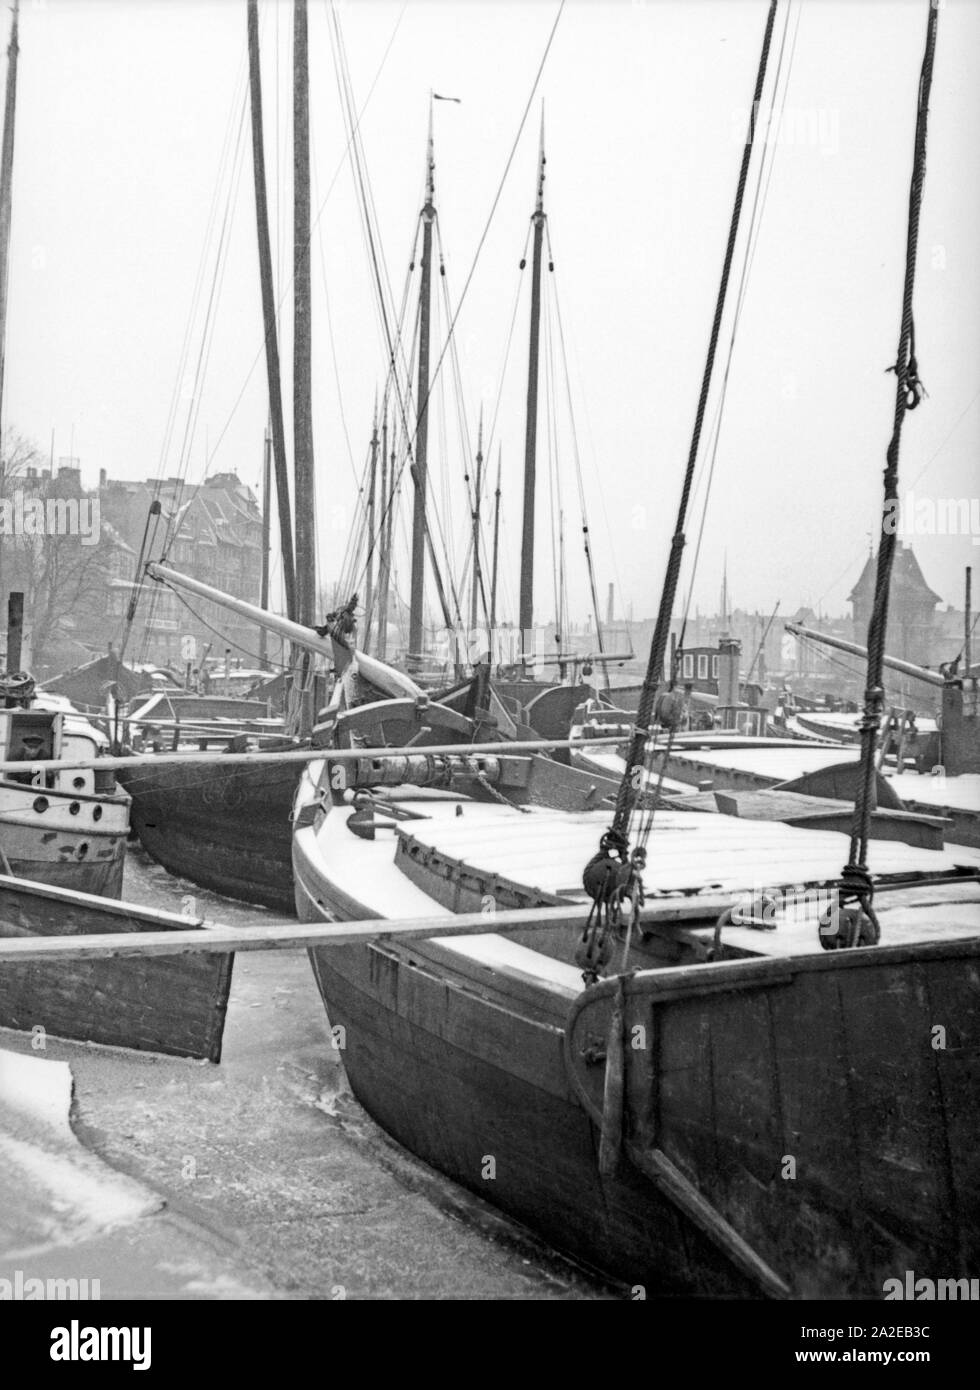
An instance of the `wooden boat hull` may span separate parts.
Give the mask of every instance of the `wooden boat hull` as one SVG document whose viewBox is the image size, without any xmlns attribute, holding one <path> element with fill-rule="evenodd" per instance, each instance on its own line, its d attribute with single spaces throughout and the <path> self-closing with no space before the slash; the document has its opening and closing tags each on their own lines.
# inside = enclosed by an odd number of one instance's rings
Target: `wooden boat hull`
<svg viewBox="0 0 980 1390">
<path fill-rule="evenodd" d="M 168 764 L 157 769 L 144 766 L 122 775 L 132 797 L 131 824 L 146 852 L 172 873 L 217 893 L 291 914 L 294 905 L 291 854 L 291 810 L 300 771 L 294 766 L 234 765 L 224 770 L 218 762 L 205 767 Z"/>
<path fill-rule="evenodd" d="M 102 796 L 63 792 L 4 780 L 0 781 L 0 848 L 13 875 L 100 896 L 117 897 L 121 894 L 128 829 L 129 797 L 124 793 Z"/>
<path fill-rule="evenodd" d="M 234 955 L 211 953 L 9 964 L 0 969 L 0 1026 L 75 1040 L 219 1061 Z M 14 878 L 0 877 L 0 937 L 17 937 L 171 930 L 175 933 L 202 925 L 201 921 Z"/>
<path fill-rule="evenodd" d="M 655 1296 L 670 1294 L 752 1296 L 751 1284 L 722 1265 L 696 1231 L 690 1233 L 666 1203 L 650 1197 L 640 1176 L 627 1171 L 611 1182 L 598 1174 L 596 1128 L 571 1096 L 563 1068 L 561 1027 L 513 1015 L 499 1015 L 397 950 L 355 947 L 312 950 L 310 960 L 332 1026 L 345 1029 L 343 1060 L 354 1095 L 373 1118 L 411 1152 L 501 1209 L 583 1264 Z"/>
<path fill-rule="evenodd" d="M 643 1137 L 639 1117 L 660 1093 L 662 1129 L 646 1148 L 664 1151 L 723 1226 L 740 1235 L 774 1277 L 771 1285 L 743 1268 L 648 1178 L 625 1151 L 612 1175 L 598 1169 L 605 1067 L 584 1062 L 608 1036 L 608 1011 L 566 1024 L 494 1005 L 439 967 L 431 944 L 314 949 L 311 964 L 333 1028 L 343 1027 L 344 1061 L 354 1094 L 372 1117 L 409 1150 L 521 1221 L 576 1259 L 651 1296 L 751 1297 L 780 1292 L 803 1298 L 882 1298 L 884 1281 L 914 1267 L 966 1278 L 980 1260 L 980 1171 L 974 1142 L 980 1064 L 976 1007 L 966 998 L 980 965 L 977 941 L 959 951 L 906 948 L 902 961 L 869 960 L 876 952 L 833 953 L 795 975 L 780 962 L 751 962 L 740 989 L 711 996 L 698 986 L 671 994 L 684 967 L 656 973 L 663 995 L 643 1015 L 650 1039 L 659 1038 L 660 1056 L 640 1053 L 625 1083 L 635 1107 L 623 1124 Z M 952 1000 L 948 1015 L 957 1019 L 955 1043 L 939 1059 L 927 1042 L 937 999 Z M 581 1090 L 594 1096 L 590 1112 L 576 1092 L 577 1072 L 586 1072 Z M 646 1066 L 645 1086 L 634 1074 Z"/>
<path fill-rule="evenodd" d="M 597 1165 L 598 1130 L 571 1094 L 562 1059 L 562 1027 L 557 1023 L 493 1010 L 401 950 L 354 947 L 311 951 L 314 972 L 333 1027 L 344 1027 L 344 1062 L 353 1092 L 375 1120 L 413 1153 L 508 1214 L 587 1267 L 654 1296 L 752 1297 L 753 1284 L 719 1258 L 709 1243 L 627 1166 L 613 1179 L 601 1177 Z"/>
<path fill-rule="evenodd" d="M 498 951 L 448 939 L 312 949 L 310 961 L 356 1097 L 377 1122 L 415 1154 L 532 1228 L 561 1251 L 647 1296 L 760 1297 L 881 1299 L 884 1281 L 912 1269 L 970 1278 L 980 1262 L 980 1161 L 974 1136 L 980 1109 L 980 949 L 977 888 L 967 883 L 960 903 L 933 902 L 929 886 L 912 890 L 916 913 L 935 914 L 937 939 L 917 940 L 906 932 L 903 892 L 888 898 L 890 945 L 861 950 L 821 952 L 814 929 L 754 957 L 761 932 L 726 930 L 734 956 L 706 965 L 689 929 L 670 938 L 660 966 L 630 975 L 620 1021 L 614 1025 L 615 978 L 587 991 L 570 964 L 575 939 L 562 940 L 555 977 L 541 975 L 529 955 L 506 967 Z M 299 828 L 293 843 L 298 915 L 305 921 L 376 917 L 380 878 L 369 869 L 346 871 L 316 850 L 318 827 Z M 403 878 L 413 914 L 427 888 Z M 535 951 L 541 937 L 509 937 Z M 437 916 L 452 906 L 429 899 Z"/>
</svg>

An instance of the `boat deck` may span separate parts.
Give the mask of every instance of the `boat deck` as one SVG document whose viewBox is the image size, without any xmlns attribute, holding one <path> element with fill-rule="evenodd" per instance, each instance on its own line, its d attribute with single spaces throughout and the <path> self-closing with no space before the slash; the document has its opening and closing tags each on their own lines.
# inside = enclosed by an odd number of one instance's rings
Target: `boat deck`
<svg viewBox="0 0 980 1390">
<path fill-rule="evenodd" d="M 930 776 L 912 772 L 890 775 L 886 772 L 889 782 L 903 802 L 919 804 L 942 809 L 948 808 L 980 814 L 980 774 L 962 774 L 955 776 Z"/>
<path fill-rule="evenodd" d="M 581 752 L 577 750 L 574 755 L 573 765 L 618 779 L 622 779 L 626 766 L 626 758 L 614 748 L 595 747 Z M 644 772 L 644 789 L 655 790 L 659 784 L 663 792 L 670 794 L 686 794 L 692 791 L 690 784 L 666 776 L 661 779 L 656 775 Z"/>
<path fill-rule="evenodd" d="M 402 919 L 427 915 L 449 918 L 452 910 L 426 891 L 424 878 L 413 883 L 394 862 L 398 841 L 409 842 L 442 861 L 491 880 L 508 880 L 553 898 L 586 902 L 581 875 L 609 818 L 605 813 L 518 812 L 514 807 L 475 802 L 449 795 L 425 795 L 408 788 L 391 790 L 393 803 L 422 817 L 379 830 L 374 840 L 360 838 L 347 828 L 348 813 L 341 807 L 301 835 L 315 835 L 318 853 L 340 895 L 362 906 L 358 915 Z M 661 811 L 656 816 L 644 878 L 648 900 L 659 895 L 751 895 L 782 889 L 789 899 L 779 907 L 776 930 L 729 926 L 723 932 L 728 945 L 754 955 L 781 957 L 812 953 L 817 943 L 815 916 L 821 901 L 814 890 L 837 880 L 847 856 L 848 838 L 840 832 L 802 829 L 779 822 L 746 821 L 707 813 Z M 980 882 L 971 882 L 882 889 L 876 904 L 887 944 L 972 935 L 980 932 Z M 572 999 L 582 988 L 579 968 L 492 931 L 484 935 L 440 939 L 439 946 L 470 966 L 545 985 L 550 992 Z M 915 876 L 931 878 L 959 869 L 977 869 L 976 852 L 921 850 L 895 841 L 875 840 L 869 847 L 870 868 L 880 882 Z M 713 927 L 688 929 L 707 947 Z"/>
<path fill-rule="evenodd" d="M 786 746 L 759 746 L 751 748 L 733 746 L 725 748 L 685 746 L 672 748 L 669 765 L 673 773 L 689 775 L 688 781 L 695 783 L 714 774 L 729 773 L 743 774 L 772 784 L 794 780 L 831 766 L 859 760 L 860 750 L 855 746 L 809 746 L 798 741 Z"/>
<path fill-rule="evenodd" d="M 647 894 L 745 892 L 770 887 L 831 882 L 838 878 L 847 856 L 848 838 L 839 832 L 802 829 L 779 822 L 749 821 L 707 813 L 664 811 L 656 813 L 644 878 Z M 461 816 L 405 823 L 399 832 L 401 837 L 474 870 L 572 901 L 583 901 L 582 870 L 597 849 L 599 836 L 609 820 L 604 813 L 536 813 L 531 816 L 517 815 L 505 808 L 466 805 Z M 873 873 L 879 877 L 941 873 L 953 869 L 958 861 L 952 853 L 914 848 L 897 841 L 872 840 L 868 859 Z M 494 817 L 491 835 L 485 813 L 491 809 L 503 813 Z"/>
</svg>

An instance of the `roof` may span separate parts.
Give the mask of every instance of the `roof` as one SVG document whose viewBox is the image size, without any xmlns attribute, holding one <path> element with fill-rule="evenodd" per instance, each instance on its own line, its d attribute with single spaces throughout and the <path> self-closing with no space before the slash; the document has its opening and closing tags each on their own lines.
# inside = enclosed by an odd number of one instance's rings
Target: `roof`
<svg viewBox="0 0 980 1390">
<path fill-rule="evenodd" d="M 179 520 L 178 538 L 208 545 L 224 544 L 243 549 L 256 549 L 261 545 L 256 531 L 261 522 L 261 511 L 253 491 L 233 473 L 219 473 L 206 480 L 204 484 L 192 484 L 177 478 L 161 480 L 152 478 L 137 484 L 107 482 L 107 488 L 123 487 L 132 492 L 143 490 L 161 501 L 166 513 Z"/>
<path fill-rule="evenodd" d="M 941 596 L 930 589 L 925 580 L 918 562 L 911 548 L 898 541 L 895 550 L 890 583 L 890 598 L 896 602 L 908 601 L 929 602 L 932 607 L 941 602 Z M 870 603 L 873 598 L 876 578 L 877 556 L 869 556 L 858 580 L 848 597 L 850 603 Z"/>
</svg>

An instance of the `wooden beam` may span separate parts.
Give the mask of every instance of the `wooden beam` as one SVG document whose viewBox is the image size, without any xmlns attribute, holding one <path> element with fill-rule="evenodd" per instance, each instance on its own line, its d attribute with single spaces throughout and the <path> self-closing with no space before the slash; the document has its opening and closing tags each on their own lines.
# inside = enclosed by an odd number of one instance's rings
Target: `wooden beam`
<svg viewBox="0 0 980 1390">
<path fill-rule="evenodd" d="M 216 924 L 185 930 L 106 933 L 102 934 L 0 938 L 0 964 L 18 961 L 172 955 L 195 953 L 297 949 L 334 945 L 345 946 L 390 940 L 425 939 L 563 927 L 581 930 L 588 915 L 588 905 L 571 903 L 547 908 L 438 916 L 399 921 L 376 919 L 354 922 L 306 924 L 294 921 L 275 921 L 255 927 L 233 928 Z M 643 923 L 673 923 L 714 917 L 732 902 L 732 897 L 705 899 L 684 898 L 645 906 L 640 912 Z"/>
<path fill-rule="evenodd" d="M 582 740 L 534 740 L 519 742 L 504 741 L 478 744 L 446 744 L 426 746 L 364 748 L 359 750 L 320 748 L 312 748 L 261 753 L 177 752 L 130 756 L 26 761 L 0 761 L 0 774 L 11 772 L 28 773 L 77 769 L 102 770 L 158 766 L 165 764 L 219 764 L 225 768 L 234 764 L 297 763 L 324 760 L 339 762 L 423 754 L 446 756 L 494 755 L 498 756 L 558 749 L 581 749 L 622 744 L 622 736 Z"/>
<path fill-rule="evenodd" d="M 0 964 L 34 960 L 104 958 L 295 949 L 325 946 L 347 946 L 375 942 L 495 934 L 563 927 L 579 932 L 587 919 L 589 904 L 576 902 L 535 909 L 513 909 L 490 913 L 451 914 L 396 921 L 385 919 L 312 924 L 274 919 L 259 926 L 235 928 L 159 912 L 133 904 L 108 900 L 12 878 L 6 882 L 11 890 L 29 890 L 35 895 L 53 899 L 71 897 L 113 915 L 172 921 L 172 930 L 13 937 L 0 937 Z M 712 925 L 720 914 L 746 895 L 734 890 L 728 894 L 690 895 L 648 902 L 640 909 L 640 922 L 647 927 L 699 922 Z M 928 879 L 876 884 L 876 892 L 922 887 L 937 882 L 954 884 L 975 878 L 972 874 L 940 880 Z M 3 929 L 2 891 L 6 880 L 0 877 L 0 933 Z"/>
</svg>

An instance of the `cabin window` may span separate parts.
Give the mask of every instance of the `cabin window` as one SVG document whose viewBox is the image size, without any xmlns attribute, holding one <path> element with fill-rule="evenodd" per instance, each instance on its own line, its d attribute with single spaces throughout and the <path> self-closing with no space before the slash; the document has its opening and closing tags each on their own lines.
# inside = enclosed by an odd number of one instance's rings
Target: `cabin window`
<svg viewBox="0 0 980 1390">
<path fill-rule="evenodd" d="M 711 658 L 711 670 L 712 678 L 717 680 L 719 675 L 719 656 L 715 653 Z"/>
<path fill-rule="evenodd" d="M 686 680 L 694 679 L 694 657 L 690 654 L 685 654 L 682 659 L 682 678 Z"/>
<path fill-rule="evenodd" d="M 707 679 L 708 673 L 708 659 L 707 654 L 698 654 L 698 680 Z"/>
</svg>

